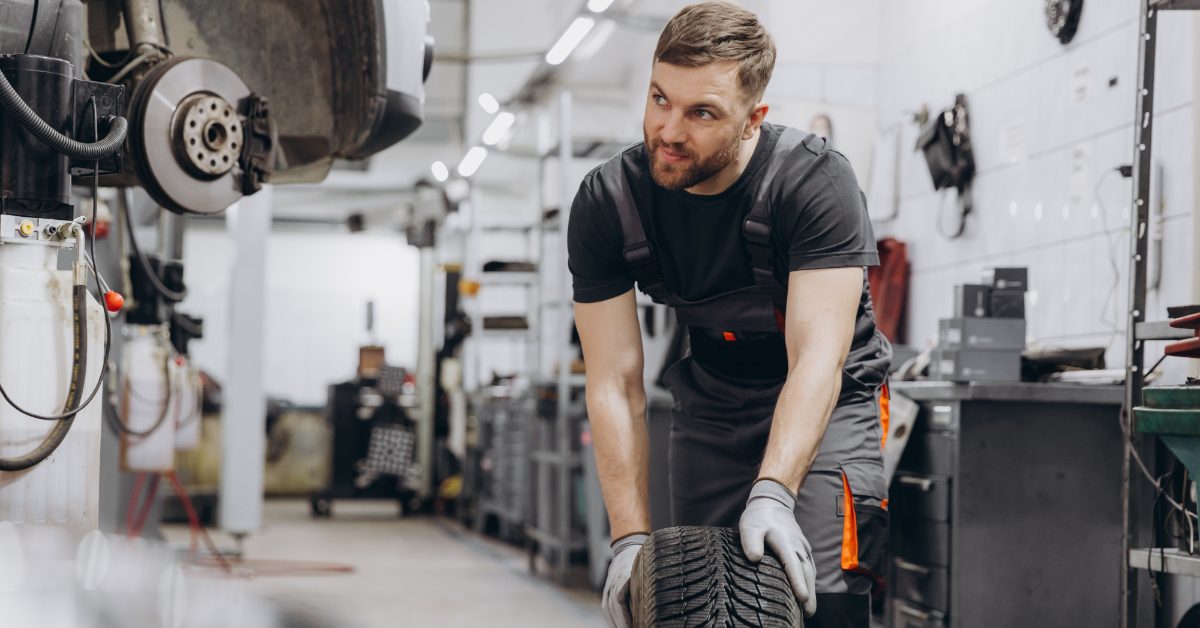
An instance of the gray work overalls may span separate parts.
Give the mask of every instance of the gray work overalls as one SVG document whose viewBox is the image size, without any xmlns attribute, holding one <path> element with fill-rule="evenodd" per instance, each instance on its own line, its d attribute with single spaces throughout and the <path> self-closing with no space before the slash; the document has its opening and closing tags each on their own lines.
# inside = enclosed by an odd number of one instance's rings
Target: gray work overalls
<svg viewBox="0 0 1200 628">
<path fill-rule="evenodd" d="M 869 342 L 876 332 L 872 315 L 859 318 L 843 378 L 843 393 L 831 416 L 815 462 L 797 497 L 796 518 L 812 546 L 817 570 L 818 613 L 805 626 L 867 626 L 868 596 L 874 575 L 882 575 L 888 521 L 882 459 L 887 397 L 883 380 L 891 358 L 888 341 Z M 669 458 L 672 524 L 736 527 L 761 463 L 775 406 L 784 381 L 735 381 L 708 371 L 688 356 L 671 366 L 663 380 L 677 401 L 672 414 Z M 768 159 L 749 184 L 753 200 L 742 229 L 753 267 L 754 284 L 700 301 L 686 301 L 664 286 L 661 270 L 636 206 L 651 199 L 644 149 L 634 148 L 603 166 L 600 172 L 620 217 L 626 265 L 639 288 L 657 302 L 673 307 L 679 323 L 693 332 L 718 333 L 731 342 L 742 332 L 782 332 L 788 290 L 772 269 L 771 208 L 780 188 L 776 176 L 784 164 L 800 165 L 805 177 L 829 154 L 823 138 L 786 128 Z M 861 307 L 870 310 L 869 292 Z M 810 162 L 806 169 L 797 159 Z"/>
</svg>

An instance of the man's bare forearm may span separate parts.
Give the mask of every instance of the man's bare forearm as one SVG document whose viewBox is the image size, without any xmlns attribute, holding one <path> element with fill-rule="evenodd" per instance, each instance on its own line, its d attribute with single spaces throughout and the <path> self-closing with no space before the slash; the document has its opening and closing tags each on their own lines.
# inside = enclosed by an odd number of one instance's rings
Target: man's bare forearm
<svg viewBox="0 0 1200 628">
<path fill-rule="evenodd" d="M 831 414 L 837 403 L 841 387 L 841 367 L 818 363 L 809 364 L 802 360 L 790 372 L 778 400 L 759 478 L 769 478 L 778 481 L 794 492 L 798 491 L 817 454 Z"/>
<path fill-rule="evenodd" d="M 589 377 L 586 399 L 600 482 L 609 516 L 612 538 L 617 539 L 627 535 L 650 530 L 648 489 L 649 444 L 645 420 L 645 392 L 640 377 L 635 381 L 605 381 L 595 382 Z"/>
</svg>

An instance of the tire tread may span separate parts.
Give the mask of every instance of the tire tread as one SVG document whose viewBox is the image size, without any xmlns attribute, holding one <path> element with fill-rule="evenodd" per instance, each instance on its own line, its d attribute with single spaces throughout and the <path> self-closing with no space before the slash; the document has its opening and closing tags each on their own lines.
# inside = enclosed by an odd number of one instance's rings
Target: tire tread
<svg viewBox="0 0 1200 628">
<path fill-rule="evenodd" d="M 693 627 L 734 628 L 757 626 L 768 628 L 799 628 L 803 626 L 803 615 L 779 561 L 769 553 L 758 563 L 751 562 L 743 553 L 737 531 L 729 528 L 703 527 L 676 527 L 655 531 L 641 550 L 635 562 L 630 587 L 634 628 L 689 628 Z"/>
</svg>

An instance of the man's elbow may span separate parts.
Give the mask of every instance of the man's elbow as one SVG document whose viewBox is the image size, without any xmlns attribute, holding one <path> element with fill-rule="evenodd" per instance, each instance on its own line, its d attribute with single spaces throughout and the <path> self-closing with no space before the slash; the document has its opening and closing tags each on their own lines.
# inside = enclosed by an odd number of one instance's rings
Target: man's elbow
<svg viewBox="0 0 1200 628">
<path fill-rule="evenodd" d="M 619 388 L 623 397 L 632 405 L 644 406 L 645 398 L 645 393 L 643 375 L 639 370 L 621 373 L 617 378 Z"/>
<path fill-rule="evenodd" d="M 596 400 L 618 398 L 628 401 L 634 401 L 645 398 L 644 385 L 641 373 L 633 370 L 617 370 L 601 374 L 588 373 L 586 394 L 589 400 L 596 399 Z"/>
<path fill-rule="evenodd" d="M 835 401 L 840 394 L 843 374 L 849 350 L 848 346 L 843 351 L 831 346 L 795 347 L 793 351 L 794 358 L 791 362 L 788 375 L 788 381 L 803 379 L 823 390 L 828 390 Z"/>
</svg>

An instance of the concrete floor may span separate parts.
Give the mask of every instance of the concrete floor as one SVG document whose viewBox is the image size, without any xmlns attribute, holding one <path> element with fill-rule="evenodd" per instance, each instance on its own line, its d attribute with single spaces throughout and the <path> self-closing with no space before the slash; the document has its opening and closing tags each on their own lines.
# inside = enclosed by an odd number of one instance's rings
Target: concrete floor
<svg viewBox="0 0 1200 628">
<path fill-rule="evenodd" d="M 261 576 L 248 583 L 252 591 L 282 602 L 320 610 L 321 615 L 336 618 L 337 628 L 478 627 L 604 627 L 598 596 L 590 591 L 565 590 L 529 573 L 526 557 L 519 549 L 479 536 L 448 520 L 429 517 L 397 518 L 395 502 L 337 502 L 333 519 L 311 520 L 307 500 L 267 501 L 262 532 L 245 540 L 246 559 L 324 561 L 353 565 L 353 574 L 306 576 Z M 187 526 L 163 526 L 164 535 L 173 543 L 187 543 Z M 220 548 L 232 547 L 232 540 L 220 533 L 213 536 Z"/>
</svg>

